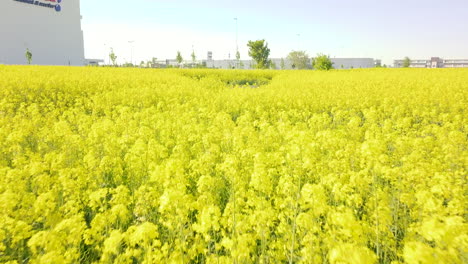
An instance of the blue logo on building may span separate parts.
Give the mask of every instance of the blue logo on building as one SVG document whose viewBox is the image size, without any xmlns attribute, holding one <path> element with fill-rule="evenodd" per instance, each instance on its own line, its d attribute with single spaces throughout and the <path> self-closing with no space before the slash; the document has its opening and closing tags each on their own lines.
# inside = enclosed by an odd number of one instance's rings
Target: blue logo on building
<svg viewBox="0 0 468 264">
<path fill-rule="evenodd" d="M 62 0 L 56 0 L 57 4 L 55 5 L 55 9 L 58 13 L 59 12 L 61 11 L 61 7 L 60 2 L 61 4 Z"/>
<path fill-rule="evenodd" d="M 62 10 L 60 3 L 63 1 L 61 0 L 12 0 L 14 1 L 32 5 L 39 6 L 52 9 L 55 9 L 56 12 L 61 12 Z"/>
</svg>

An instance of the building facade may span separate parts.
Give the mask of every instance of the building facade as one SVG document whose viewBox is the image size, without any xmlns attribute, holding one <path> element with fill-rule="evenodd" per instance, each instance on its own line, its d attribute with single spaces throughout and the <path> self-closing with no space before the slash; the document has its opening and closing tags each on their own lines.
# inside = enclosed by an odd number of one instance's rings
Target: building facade
<svg viewBox="0 0 468 264">
<path fill-rule="evenodd" d="M 444 67 L 447 68 L 468 68 L 468 59 L 446 59 L 448 60 L 444 60 Z"/>
<path fill-rule="evenodd" d="M 331 58 L 331 60 L 335 69 L 349 69 L 368 68 L 373 68 L 380 64 L 380 61 L 372 58 Z"/>
<path fill-rule="evenodd" d="M 382 61 L 371 58 L 330 58 L 333 64 L 333 69 L 344 69 L 373 68 L 381 64 Z M 227 69 L 253 69 L 255 66 L 255 62 L 252 60 L 242 60 L 238 61 L 233 59 L 229 60 L 228 59 L 222 60 L 212 60 L 213 54 L 212 52 L 208 52 L 207 60 L 203 60 L 203 64 L 208 68 Z M 293 63 L 289 59 L 285 58 L 271 58 L 272 65 L 271 69 L 294 69 Z M 311 58 L 307 64 L 311 69 L 313 58 Z"/>
<path fill-rule="evenodd" d="M 83 33 L 81 27 L 80 0 L 2 0 L 0 3 L 0 34 L 1 38 L 0 47 L 0 64 L 28 64 L 25 54 L 28 49 L 32 55 L 32 64 L 41 65 L 72 65 L 81 66 L 85 64 L 84 54 Z"/>
<path fill-rule="evenodd" d="M 420 59 L 415 60 L 411 60 L 409 66 L 411 68 L 468 68 L 468 59 L 444 59 L 437 57 L 432 57 L 432 58 L 428 60 Z M 394 67 L 397 68 L 402 68 L 404 65 L 404 60 L 395 60 L 394 63 Z"/>
</svg>

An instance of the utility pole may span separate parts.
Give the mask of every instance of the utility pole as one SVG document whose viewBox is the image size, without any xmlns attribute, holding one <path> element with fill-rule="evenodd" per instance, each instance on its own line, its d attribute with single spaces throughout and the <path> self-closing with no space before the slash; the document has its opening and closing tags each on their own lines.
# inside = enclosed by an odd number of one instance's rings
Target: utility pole
<svg viewBox="0 0 468 264">
<path fill-rule="evenodd" d="M 340 46 L 339 49 L 339 57 L 344 58 L 345 56 L 343 54 L 344 46 Z"/>
<path fill-rule="evenodd" d="M 238 18 L 236 17 L 233 19 L 235 20 L 236 28 L 236 68 L 238 68 L 238 63 L 237 59 L 238 61 L 237 55 L 239 51 L 238 46 Z"/>
<path fill-rule="evenodd" d="M 133 59 L 133 43 L 135 42 L 133 39 L 132 41 L 128 41 L 129 45 L 130 43 L 131 49 L 131 59 L 130 63 L 134 66 Z"/>
<path fill-rule="evenodd" d="M 104 61 L 104 65 L 106 65 L 106 59 L 110 60 L 109 57 L 109 53 L 107 51 L 107 45 L 108 44 L 104 43 L 104 47 L 106 55 L 105 54 Z"/>
<path fill-rule="evenodd" d="M 238 18 L 236 18 L 238 17 L 234 18 L 236 25 L 236 53 L 238 50 Z"/>
<path fill-rule="evenodd" d="M 194 67 L 196 58 L 195 55 L 194 49 L 194 45 L 192 43 L 192 55 L 191 53 L 192 59 L 192 67 Z"/>
</svg>

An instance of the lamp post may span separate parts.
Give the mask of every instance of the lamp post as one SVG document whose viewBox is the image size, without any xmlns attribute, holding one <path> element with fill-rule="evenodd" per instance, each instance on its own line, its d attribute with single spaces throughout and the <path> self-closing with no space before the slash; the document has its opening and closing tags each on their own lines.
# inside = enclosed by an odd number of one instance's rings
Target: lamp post
<svg viewBox="0 0 468 264">
<path fill-rule="evenodd" d="M 238 17 L 234 18 L 236 25 L 236 51 L 238 51 L 238 18 L 236 18 Z"/>
<path fill-rule="evenodd" d="M 192 67 L 194 67 L 196 58 L 195 55 L 194 49 L 194 45 L 192 43 L 192 55 L 191 53 L 192 59 Z"/>
<path fill-rule="evenodd" d="M 107 45 L 105 42 L 104 45 L 105 53 L 107 53 L 104 58 L 104 65 L 106 65 L 106 59 L 111 60 L 109 58 L 109 54 L 107 52 Z"/>
<path fill-rule="evenodd" d="M 130 43 L 131 49 L 131 62 L 130 62 L 134 67 L 133 58 L 133 43 L 136 41 L 131 40 L 133 41 L 128 41 L 129 45 Z"/>
<path fill-rule="evenodd" d="M 238 18 L 236 17 L 233 19 L 235 20 L 236 28 L 236 55 L 235 53 L 236 59 L 236 67 L 237 69 L 239 65 L 238 64 L 238 59 L 239 61 L 238 54 L 239 51 L 238 46 Z"/>
</svg>

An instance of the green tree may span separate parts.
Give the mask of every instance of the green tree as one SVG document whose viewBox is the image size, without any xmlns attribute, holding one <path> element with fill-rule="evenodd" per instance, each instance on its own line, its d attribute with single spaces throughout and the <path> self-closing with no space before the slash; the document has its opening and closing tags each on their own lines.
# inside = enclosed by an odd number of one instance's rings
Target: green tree
<svg viewBox="0 0 468 264">
<path fill-rule="evenodd" d="M 291 51 L 288 56 L 287 58 L 291 61 L 291 63 L 295 65 L 297 69 L 306 69 L 310 66 L 308 64 L 310 59 L 308 55 L 305 51 Z"/>
<path fill-rule="evenodd" d="M 410 67 L 411 61 L 412 60 L 408 57 L 405 57 L 403 61 L 403 67 L 406 68 Z"/>
<path fill-rule="evenodd" d="M 269 60 L 270 50 L 268 47 L 268 43 L 265 42 L 265 40 L 259 40 L 255 41 L 249 41 L 247 45 L 249 49 L 248 55 L 256 62 L 256 68 L 261 69 L 268 69 L 270 65 L 271 61 Z"/>
<path fill-rule="evenodd" d="M 117 57 L 115 53 L 114 52 L 113 48 L 111 48 L 109 56 L 110 60 L 112 61 L 112 65 L 114 66 L 118 65 L 116 63 Z"/>
<path fill-rule="evenodd" d="M 281 58 L 280 66 L 283 71 L 285 68 L 285 62 L 283 58 Z"/>
<path fill-rule="evenodd" d="M 177 53 L 176 60 L 180 67 L 181 62 L 182 64 L 183 58 L 180 51 L 177 51 Z"/>
<path fill-rule="evenodd" d="M 235 57 L 236 55 L 236 68 L 239 68 L 240 64 L 240 53 L 237 49 L 236 53 Z"/>
<path fill-rule="evenodd" d="M 28 48 L 27 49 L 25 55 L 26 58 L 29 65 L 31 64 L 32 60 L 32 54 Z"/>
<path fill-rule="evenodd" d="M 313 68 L 319 70 L 328 70 L 333 69 L 333 64 L 329 56 L 320 53 L 313 59 L 312 64 Z"/>
<path fill-rule="evenodd" d="M 272 60 L 270 64 L 270 69 L 277 69 L 277 67 L 276 62 L 275 64 Z"/>
<path fill-rule="evenodd" d="M 152 57 L 152 58 L 151 60 L 147 62 L 147 67 L 151 67 L 149 68 L 155 67 L 155 66 L 157 63 L 157 59 L 156 57 Z"/>
<path fill-rule="evenodd" d="M 193 64 L 194 62 L 195 64 L 196 58 L 196 56 L 194 51 L 193 49 L 191 56 Z"/>
</svg>

